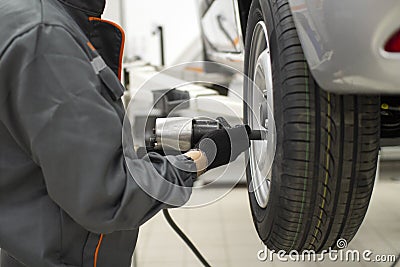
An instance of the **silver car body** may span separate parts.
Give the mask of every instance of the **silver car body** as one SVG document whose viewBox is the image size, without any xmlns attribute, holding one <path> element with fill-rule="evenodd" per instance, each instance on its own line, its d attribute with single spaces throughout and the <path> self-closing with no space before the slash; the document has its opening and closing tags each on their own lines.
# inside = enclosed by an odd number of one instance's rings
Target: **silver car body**
<svg viewBox="0 0 400 267">
<path fill-rule="evenodd" d="M 352 94 L 400 94 L 400 53 L 386 53 L 383 48 L 386 42 L 400 27 L 400 0 L 354 0 L 350 1 L 338 0 L 289 0 L 290 5 L 304 53 L 313 75 L 318 84 L 325 90 L 337 93 Z M 226 64 L 243 71 L 244 47 L 238 0 L 216 0 L 211 3 L 202 19 L 203 36 L 206 40 L 206 53 L 209 59 Z"/>
</svg>

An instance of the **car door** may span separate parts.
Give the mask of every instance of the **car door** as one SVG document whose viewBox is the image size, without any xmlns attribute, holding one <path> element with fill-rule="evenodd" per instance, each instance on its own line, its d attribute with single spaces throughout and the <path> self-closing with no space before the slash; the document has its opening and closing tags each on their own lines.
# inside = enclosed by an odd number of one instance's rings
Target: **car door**
<svg viewBox="0 0 400 267">
<path fill-rule="evenodd" d="M 227 53 L 241 53 L 243 48 L 241 37 L 238 26 L 239 24 L 237 13 L 237 0 L 204 0 L 201 4 L 202 8 L 201 21 L 203 32 L 203 38 L 206 43 L 214 52 Z"/>
</svg>

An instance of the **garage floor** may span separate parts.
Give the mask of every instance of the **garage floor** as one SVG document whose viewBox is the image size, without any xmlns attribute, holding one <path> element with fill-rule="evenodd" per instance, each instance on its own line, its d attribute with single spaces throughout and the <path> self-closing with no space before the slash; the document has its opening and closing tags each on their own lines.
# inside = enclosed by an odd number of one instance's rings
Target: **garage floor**
<svg viewBox="0 0 400 267">
<path fill-rule="evenodd" d="M 331 262 L 315 263 L 293 263 L 271 262 L 259 262 L 256 253 L 264 247 L 259 240 L 253 226 L 248 202 L 246 188 L 236 188 L 219 201 L 201 208 L 173 210 L 171 213 L 178 223 L 200 249 L 213 266 L 247 267 L 256 266 L 361 266 L 378 266 L 377 263 L 335 263 Z M 380 176 L 376 185 L 372 201 L 366 218 L 356 237 L 350 244 L 350 249 L 366 250 L 372 250 L 374 254 L 388 254 L 399 255 L 400 249 L 400 162 L 383 162 L 380 166 Z M 166 267 L 201 266 L 189 250 L 167 224 L 163 216 L 159 214 L 142 227 L 140 234 L 136 251 L 135 267 Z M 225 193 L 225 187 L 196 191 L 196 197 L 209 194 L 211 189 L 215 193 Z M 379 266 L 391 266 L 393 263 L 381 263 Z"/>
</svg>

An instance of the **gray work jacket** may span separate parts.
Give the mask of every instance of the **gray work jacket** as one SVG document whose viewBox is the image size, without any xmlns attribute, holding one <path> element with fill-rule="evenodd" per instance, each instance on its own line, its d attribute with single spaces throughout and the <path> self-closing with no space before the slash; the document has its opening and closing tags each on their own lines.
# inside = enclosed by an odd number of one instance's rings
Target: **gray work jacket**
<svg viewBox="0 0 400 267">
<path fill-rule="evenodd" d="M 0 0 L 0 247 L 24 266 L 40 267 L 57 266 L 123 267 L 130 266 L 131 258 L 136 242 L 139 226 L 167 205 L 145 193 L 133 177 L 154 181 L 155 177 L 163 177 L 172 183 L 190 188 L 196 175 L 194 162 L 183 156 L 165 158 L 157 154 L 150 154 L 145 160 L 130 158 L 128 170 L 122 147 L 122 125 L 124 112 L 120 98 L 124 92 L 117 75 L 121 68 L 112 62 L 120 61 L 121 52 L 105 47 L 112 38 L 121 39 L 122 31 L 111 24 L 97 19 L 91 19 L 91 27 L 96 30 L 88 37 L 66 10 L 64 5 L 56 0 Z M 186 188 L 172 186 L 160 189 L 167 201 L 169 197 L 182 205 L 189 199 L 191 191 Z M 186 166 L 191 172 L 181 170 L 172 166 L 174 161 Z M 114 55 L 118 60 L 104 58 L 107 54 Z M 107 67 L 97 63 L 106 61 Z"/>
</svg>

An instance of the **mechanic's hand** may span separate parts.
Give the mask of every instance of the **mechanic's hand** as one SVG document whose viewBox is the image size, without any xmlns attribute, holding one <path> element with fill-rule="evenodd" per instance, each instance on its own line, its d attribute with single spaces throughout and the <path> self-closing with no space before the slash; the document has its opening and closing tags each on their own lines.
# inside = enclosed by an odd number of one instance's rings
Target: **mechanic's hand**
<svg viewBox="0 0 400 267">
<path fill-rule="evenodd" d="M 244 125 L 240 125 L 232 128 L 225 128 L 213 131 L 203 136 L 195 147 L 205 154 L 208 164 L 206 170 L 210 170 L 229 163 L 237 159 L 240 154 L 249 148 L 250 144 L 249 138 L 250 128 Z"/>
<path fill-rule="evenodd" d="M 205 153 L 199 150 L 190 150 L 184 154 L 195 162 L 197 171 L 197 177 L 198 177 L 204 173 L 206 171 L 207 167 L 208 161 L 206 157 Z"/>
</svg>

